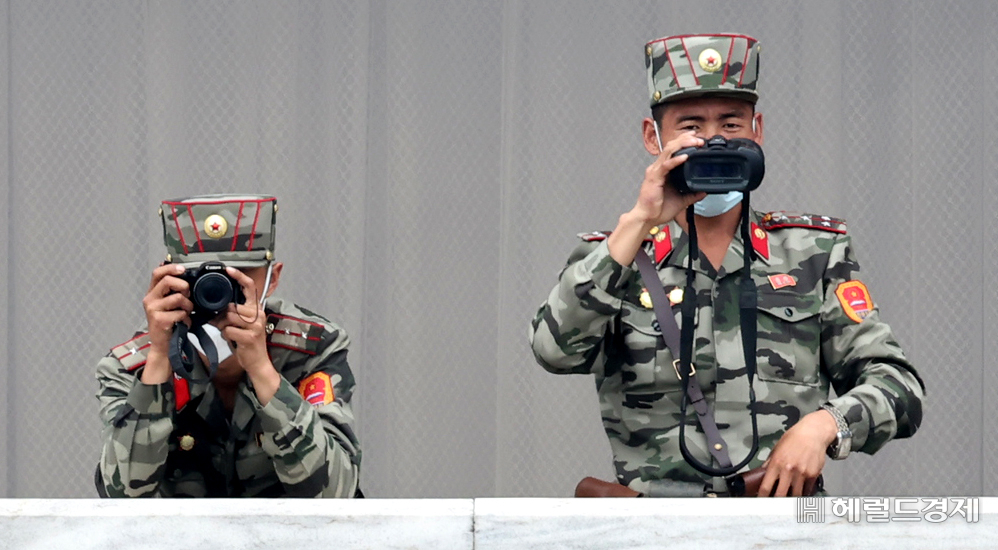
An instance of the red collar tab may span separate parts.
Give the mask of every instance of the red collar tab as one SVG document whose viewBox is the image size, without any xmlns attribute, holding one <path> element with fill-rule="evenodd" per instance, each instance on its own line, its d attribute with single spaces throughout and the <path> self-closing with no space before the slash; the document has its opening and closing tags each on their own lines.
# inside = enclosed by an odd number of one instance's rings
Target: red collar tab
<svg viewBox="0 0 998 550">
<path fill-rule="evenodd" d="M 173 379 L 173 384 L 176 409 L 178 411 L 182 410 L 190 400 L 190 396 L 189 381 L 178 376 L 174 372 Z"/>
<path fill-rule="evenodd" d="M 767 260 L 770 258 L 770 250 L 768 238 L 768 233 L 755 223 L 751 223 L 751 236 L 752 246 L 758 254 Z"/>
<path fill-rule="evenodd" d="M 661 263 L 668 255 L 672 250 L 671 234 L 668 226 L 667 225 L 660 228 L 656 227 L 651 230 L 652 239 L 654 243 L 655 257 L 655 263 Z"/>
</svg>

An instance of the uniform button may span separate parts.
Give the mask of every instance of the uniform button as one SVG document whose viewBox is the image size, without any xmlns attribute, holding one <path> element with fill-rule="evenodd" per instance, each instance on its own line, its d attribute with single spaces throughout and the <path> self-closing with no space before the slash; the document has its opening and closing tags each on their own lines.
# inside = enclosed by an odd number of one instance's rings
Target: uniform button
<svg viewBox="0 0 998 550">
<path fill-rule="evenodd" d="M 654 331 L 658 331 L 661 332 L 660 324 L 659 323 L 657 319 L 653 321 L 651 327 Z"/>
<path fill-rule="evenodd" d="M 788 317 L 793 317 L 794 312 L 793 311 L 791 308 L 786 308 L 785 311 L 785 315 Z"/>
</svg>

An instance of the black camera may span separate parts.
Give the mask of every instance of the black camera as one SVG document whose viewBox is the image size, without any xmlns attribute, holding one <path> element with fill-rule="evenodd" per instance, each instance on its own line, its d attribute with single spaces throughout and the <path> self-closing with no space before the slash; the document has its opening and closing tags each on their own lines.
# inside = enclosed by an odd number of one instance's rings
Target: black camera
<svg viewBox="0 0 998 550">
<path fill-rule="evenodd" d="M 740 138 L 728 140 L 718 134 L 706 141 L 704 147 L 690 147 L 681 149 L 672 156 L 684 154 L 689 155 L 686 161 L 670 171 L 668 178 L 671 185 L 681 193 L 704 192 L 710 194 L 721 194 L 733 191 L 749 192 L 758 188 L 764 176 L 764 156 L 761 147 L 752 140 Z"/>
<path fill-rule="evenodd" d="M 200 326 L 210 321 L 226 310 L 230 303 L 242 304 L 246 301 L 240 284 L 226 273 L 226 267 L 222 262 L 210 261 L 202 264 L 196 268 L 189 268 L 179 277 L 188 282 L 190 289 L 190 299 L 195 307 L 190 316 L 193 326 Z"/>
</svg>

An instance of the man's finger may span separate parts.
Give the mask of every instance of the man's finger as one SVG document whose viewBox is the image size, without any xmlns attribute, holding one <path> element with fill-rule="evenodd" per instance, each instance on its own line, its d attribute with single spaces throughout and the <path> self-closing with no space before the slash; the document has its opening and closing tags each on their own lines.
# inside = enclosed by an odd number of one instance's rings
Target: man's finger
<svg viewBox="0 0 998 550">
<path fill-rule="evenodd" d="M 238 327 L 230 324 L 220 331 L 224 339 L 230 342 L 242 343 L 248 345 L 252 343 L 255 338 L 255 333 L 248 329 Z"/>
<path fill-rule="evenodd" d="M 767 497 L 771 495 L 774 483 L 777 479 L 777 473 L 775 468 L 767 468 L 759 489 L 757 496 L 762 497 Z"/>
<path fill-rule="evenodd" d="M 792 481 L 794 476 L 792 472 L 784 471 L 780 473 L 780 478 L 776 490 L 773 496 L 782 497 L 787 496 L 789 489 L 790 491 Z"/>
<path fill-rule="evenodd" d="M 150 330 L 158 329 L 161 330 L 171 328 L 176 324 L 180 322 L 183 322 L 188 319 L 188 312 L 181 310 L 175 310 L 173 311 L 159 311 L 153 314 L 152 318 L 150 320 Z"/>
<path fill-rule="evenodd" d="M 253 308 L 246 305 L 231 306 L 225 316 L 226 324 L 231 326 L 235 326 L 241 328 L 247 328 L 256 325 L 263 326 L 266 316 L 263 308 L 257 304 Z"/>
<path fill-rule="evenodd" d="M 167 275 L 159 280 L 155 286 L 148 293 L 158 297 L 166 296 L 173 292 L 185 295 L 189 295 L 189 284 L 184 280 L 173 276 Z"/>
<path fill-rule="evenodd" d="M 232 277 L 242 288 L 246 301 L 247 305 L 255 305 L 258 299 L 254 280 L 241 271 L 232 267 L 227 267 L 226 270 L 230 277 Z"/>
<path fill-rule="evenodd" d="M 789 496 L 803 496 L 803 489 L 805 484 L 806 478 L 802 473 L 798 473 L 794 478 L 792 483 L 791 492 Z"/>
<path fill-rule="evenodd" d="M 182 310 L 190 313 L 194 308 L 193 304 L 188 297 L 180 293 L 172 293 L 150 303 L 150 309 L 157 311 L 165 311 Z"/>
<path fill-rule="evenodd" d="M 153 270 L 149 288 L 147 292 L 152 290 L 163 278 L 169 275 L 176 276 L 182 274 L 185 270 L 181 265 L 175 264 L 166 264 L 158 267 Z"/>
<path fill-rule="evenodd" d="M 687 132 L 665 144 L 659 155 L 659 160 L 664 162 L 670 159 L 675 153 L 681 149 L 689 147 L 699 147 L 703 145 L 703 140 L 695 136 L 694 132 Z"/>
</svg>

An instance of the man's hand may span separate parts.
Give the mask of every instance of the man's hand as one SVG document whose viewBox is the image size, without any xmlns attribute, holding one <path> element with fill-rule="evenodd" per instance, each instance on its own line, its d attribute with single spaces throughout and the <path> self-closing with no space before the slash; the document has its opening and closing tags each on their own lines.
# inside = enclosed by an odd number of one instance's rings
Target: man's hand
<svg viewBox="0 0 998 550">
<path fill-rule="evenodd" d="M 806 415 L 780 438 L 769 457 L 763 465 L 767 472 L 760 485 L 759 496 L 801 496 L 806 481 L 816 479 L 824 467 L 827 447 L 836 439 L 837 427 L 834 417 L 826 411 L 819 410 Z"/>
<path fill-rule="evenodd" d="M 707 194 L 701 193 L 681 195 L 667 182 L 667 173 L 687 160 L 688 155 L 672 156 L 675 152 L 686 147 L 701 147 L 704 142 L 691 131 L 683 134 L 665 144 L 657 159 L 646 170 L 645 177 L 641 185 L 637 202 L 631 211 L 622 215 L 615 230 L 611 233 L 608 243 L 610 254 L 620 265 L 630 265 L 649 230 L 653 227 L 670 222 L 690 205 L 704 198 Z"/>
<path fill-rule="evenodd" d="M 251 380 L 258 399 L 265 406 L 276 392 L 280 384 L 280 376 L 271 362 L 267 349 L 266 314 L 262 305 L 253 279 L 236 269 L 228 267 L 227 272 L 242 288 L 246 300 L 244 304 L 230 304 L 229 309 L 218 325 L 223 337 L 232 344 L 234 355 Z"/>
<path fill-rule="evenodd" d="M 175 264 L 168 264 L 158 267 L 153 271 L 149 289 L 143 300 L 143 306 L 146 314 L 150 341 L 150 346 L 145 367 L 142 372 L 141 381 L 146 384 L 161 384 L 169 379 L 172 371 L 169 361 L 169 344 L 176 323 L 190 323 L 189 313 L 193 310 L 193 304 L 189 298 L 189 284 L 178 276 L 184 272 L 183 266 Z"/>
</svg>

